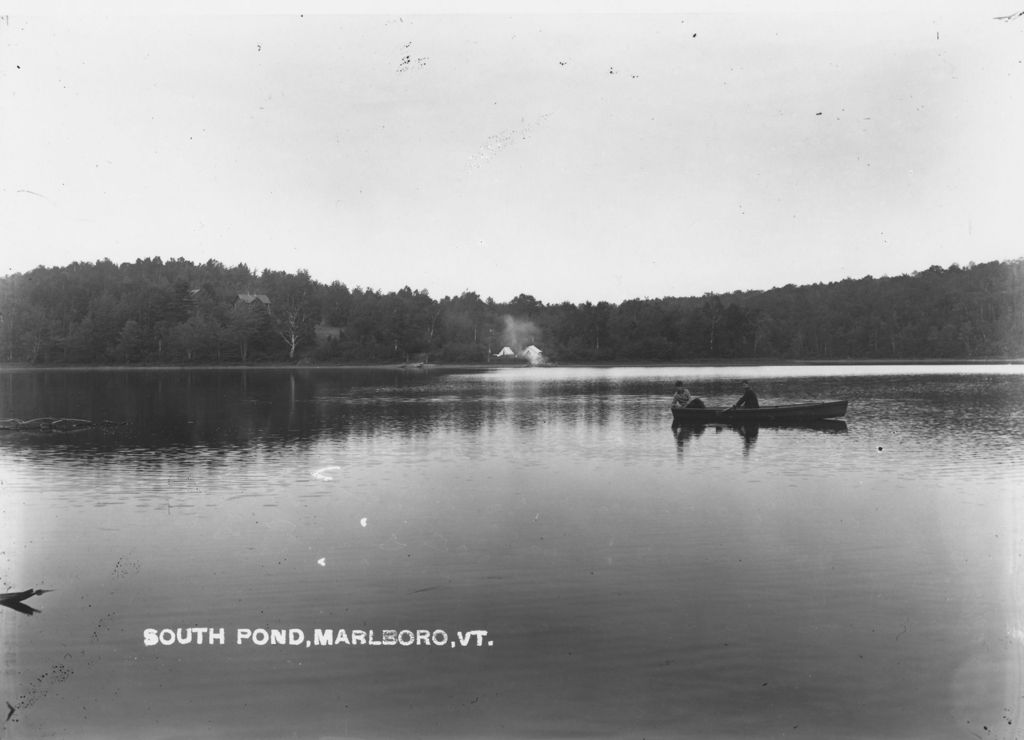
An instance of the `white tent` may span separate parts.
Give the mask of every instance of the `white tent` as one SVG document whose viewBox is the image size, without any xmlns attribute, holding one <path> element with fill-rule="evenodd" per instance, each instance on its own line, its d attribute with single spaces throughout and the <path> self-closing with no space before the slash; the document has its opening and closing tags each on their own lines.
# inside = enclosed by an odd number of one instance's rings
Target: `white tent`
<svg viewBox="0 0 1024 740">
<path fill-rule="evenodd" d="M 505 346 L 494 356 L 501 358 L 510 358 L 515 357 L 515 353 L 513 351 L 509 346 Z"/>
<path fill-rule="evenodd" d="M 542 351 L 534 345 L 530 345 L 522 351 L 521 356 L 527 360 L 532 364 L 536 364 L 542 361 Z"/>
</svg>

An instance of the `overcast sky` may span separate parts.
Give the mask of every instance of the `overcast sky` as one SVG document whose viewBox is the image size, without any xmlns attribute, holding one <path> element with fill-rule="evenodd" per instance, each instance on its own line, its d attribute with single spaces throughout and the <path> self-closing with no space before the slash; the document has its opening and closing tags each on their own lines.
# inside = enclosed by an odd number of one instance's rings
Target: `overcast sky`
<svg viewBox="0 0 1024 740">
<path fill-rule="evenodd" d="M 911 272 L 931 266 L 1023 257 L 1021 195 L 1024 191 L 1024 19 L 994 20 L 1024 7 L 980 1 L 959 11 L 867 12 L 477 14 L 303 15 L 7 16 L 0 24 L 0 274 L 105 257 L 120 262 L 155 256 L 309 272 L 316 280 L 391 291 L 407 285 L 438 298 L 469 290 L 504 301 L 524 291 L 547 303 L 690 295 Z"/>
</svg>

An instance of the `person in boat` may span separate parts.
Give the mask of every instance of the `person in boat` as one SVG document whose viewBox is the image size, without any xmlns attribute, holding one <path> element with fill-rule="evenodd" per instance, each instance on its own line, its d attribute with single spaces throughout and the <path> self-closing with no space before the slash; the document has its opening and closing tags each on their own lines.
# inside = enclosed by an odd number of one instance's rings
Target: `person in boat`
<svg viewBox="0 0 1024 740">
<path fill-rule="evenodd" d="M 748 381 L 743 381 L 742 385 L 744 389 L 743 393 L 739 400 L 731 407 L 732 409 L 739 408 L 759 408 L 759 402 L 756 394 L 750 386 Z"/>
<path fill-rule="evenodd" d="M 690 392 L 683 385 L 682 381 L 677 381 L 675 385 L 675 393 L 673 397 L 672 404 L 673 408 L 704 408 L 705 406 L 701 399 L 691 396 Z"/>
</svg>

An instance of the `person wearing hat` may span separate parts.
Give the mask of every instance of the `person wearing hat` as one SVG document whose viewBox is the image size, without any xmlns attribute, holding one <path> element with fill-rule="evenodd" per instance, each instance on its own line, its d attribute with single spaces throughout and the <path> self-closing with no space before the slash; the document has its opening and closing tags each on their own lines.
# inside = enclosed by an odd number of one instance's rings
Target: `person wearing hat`
<svg viewBox="0 0 1024 740">
<path fill-rule="evenodd" d="M 730 408 L 758 408 L 759 404 L 757 396 L 750 386 L 748 381 L 744 380 L 742 383 L 744 390 L 741 398 Z"/>
</svg>

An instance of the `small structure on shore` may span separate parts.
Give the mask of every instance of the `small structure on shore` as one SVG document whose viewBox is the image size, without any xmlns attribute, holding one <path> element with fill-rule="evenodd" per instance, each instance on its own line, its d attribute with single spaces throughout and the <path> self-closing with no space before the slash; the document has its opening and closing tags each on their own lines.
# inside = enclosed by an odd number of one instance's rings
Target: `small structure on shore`
<svg viewBox="0 0 1024 740">
<path fill-rule="evenodd" d="M 531 344 L 522 351 L 521 357 L 527 360 L 532 365 L 542 364 L 544 360 L 542 351 L 534 345 Z"/>
<path fill-rule="evenodd" d="M 509 346 L 505 346 L 498 352 L 494 356 L 499 359 L 514 359 L 516 356 L 513 350 Z"/>
<path fill-rule="evenodd" d="M 243 304 L 251 306 L 261 306 L 269 309 L 271 302 L 269 297 L 265 294 L 239 293 L 235 300 L 236 305 L 239 304 Z"/>
</svg>

